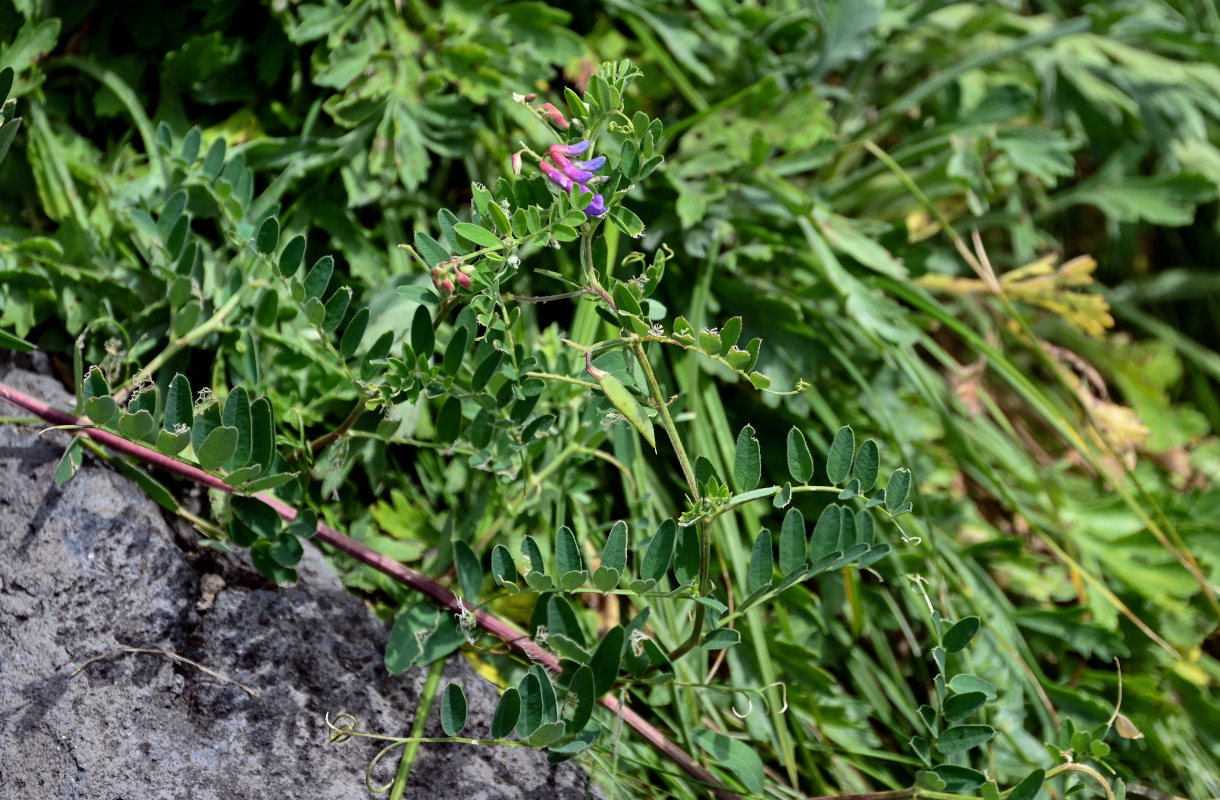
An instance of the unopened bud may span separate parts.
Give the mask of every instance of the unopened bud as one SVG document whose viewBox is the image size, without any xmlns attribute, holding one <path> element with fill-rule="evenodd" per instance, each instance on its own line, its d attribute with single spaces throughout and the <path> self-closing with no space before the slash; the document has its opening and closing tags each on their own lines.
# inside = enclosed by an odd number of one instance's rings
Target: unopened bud
<svg viewBox="0 0 1220 800">
<path fill-rule="evenodd" d="M 538 111 L 542 112 L 543 116 L 551 121 L 559 127 L 566 130 L 570 127 L 570 123 L 559 109 L 550 103 L 544 103 L 538 107 Z"/>
<path fill-rule="evenodd" d="M 465 289 L 469 289 L 472 282 L 470 275 L 460 272 L 456 276 L 456 280 L 458 285 Z"/>
<path fill-rule="evenodd" d="M 522 152 L 520 150 L 512 154 L 511 158 L 512 170 L 515 175 L 520 175 L 522 168 Z"/>
</svg>

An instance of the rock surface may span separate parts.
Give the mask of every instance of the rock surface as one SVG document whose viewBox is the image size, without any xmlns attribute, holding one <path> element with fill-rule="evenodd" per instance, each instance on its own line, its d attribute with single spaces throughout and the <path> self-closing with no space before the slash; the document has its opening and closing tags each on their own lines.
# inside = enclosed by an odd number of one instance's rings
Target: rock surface
<svg viewBox="0 0 1220 800">
<path fill-rule="evenodd" d="M 88 456 L 74 479 L 58 488 L 52 478 L 68 435 L 37 435 L 42 426 L 0 425 L 0 797 L 243 800 L 250 798 L 357 798 L 369 796 L 363 785 L 365 769 L 382 744 L 368 739 L 329 743 L 323 716 L 351 713 L 364 731 L 403 736 L 409 730 L 426 669 L 392 678 L 382 663 L 389 628 L 342 588 L 318 554 L 296 588 L 266 587 L 254 571 L 220 563 L 214 553 L 184 550 L 159 509 L 138 487 Z M 405 797 L 429 798 L 582 798 L 594 791 L 575 764 L 548 765 L 544 753 L 529 748 L 422 745 Z M 461 683 L 471 704 L 467 735 L 485 736 L 498 692 L 456 655 L 446 667 L 445 679 Z M 62 407 L 72 401 L 57 382 L 0 360 L 0 381 Z M 163 654 L 113 652 L 120 648 L 147 648 L 178 654 L 257 691 L 261 697 Z M 373 773 L 374 786 L 392 781 L 398 758 L 392 754 Z M 45 363 L 23 356 L 24 364 L 45 373 Z M 435 706 L 428 735 L 441 735 Z M 0 415 L 19 414 L 0 402 Z"/>
</svg>

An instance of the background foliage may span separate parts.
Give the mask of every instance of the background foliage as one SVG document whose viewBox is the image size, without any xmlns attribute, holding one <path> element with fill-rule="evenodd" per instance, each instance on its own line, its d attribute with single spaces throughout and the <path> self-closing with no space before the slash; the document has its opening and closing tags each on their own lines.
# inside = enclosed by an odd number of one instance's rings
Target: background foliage
<svg viewBox="0 0 1220 800">
<path fill-rule="evenodd" d="M 431 279 L 400 245 L 433 236 L 450 255 L 470 248 L 444 234 L 481 214 L 471 181 L 494 188 L 523 142 L 541 152 L 555 136 L 511 94 L 533 92 L 562 106 L 565 85 L 581 94 L 599 62 L 628 58 L 644 72 L 625 95 L 626 109 L 664 120 L 663 165 L 623 199 L 646 228 L 638 242 L 606 223 L 611 253 L 673 251 L 644 315 L 701 329 L 741 315 L 744 340 L 764 340 L 757 366 L 778 387 L 809 383 L 797 396 L 760 393 L 718 362 L 674 347 L 653 356 L 685 437 L 721 476 L 735 476 L 738 431 L 754 426 L 764 485 L 788 481 L 787 431 L 803 430 L 819 470 L 841 425 L 880 442 L 883 468 L 910 467 L 914 512 L 882 534 L 894 550 L 869 571 L 831 570 L 739 616 L 740 645 L 697 651 L 674 664 L 676 685 L 628 691 L 688 750 L 742 768 L 712 733 L 747 742 L 767 766 L 766 794 L 788 797 L 909 787 L 944 719 L 921 711 L 946 675 L 972 675 L 990 702 L 975 721 L 998 732 L 978 748 L 940 742 L 934 763 L 983 770 L 1004 789 L 1072 754 L 1145 797 L 1220 795 L 1217 485 L 1220 357 L 1215 351 L 1217 194 L 1220 189 L 1220 18 L 1211 0 L 1084 4 L 835 2 L 758 4 L 609 1 L 601 5 L 346 3 L 195 3 L 144 8 L 18 2 L 2 10 L 0 65 L 12 67 L 19 128 L 0 170 L 0 328 L 52 352 L 68 383 L 97 363 L 110 385 L 81 385 L 82 400 L 154 380 L 153 416 L 192 427 L 191 451 L 244 412 L 262 435 L 210 454 L 251 489 L 296 474 L 277 491 L 386 554 L 448 580 L 462 580 L 462 551 L 488 567 L 493 549 L 569 526 L 594 560 L 618 519 L 629 521 L 634 560 L 661 519 L 682 513 L 684 482 L 663 440 L 658 458 L 623 424 L 607 426 L 587 387 L 505 378 L 519 389 L 494 441 L 473 444 L 476 410 L 445 419 L 444 392 L 387 378 L 404 341 L 421 352 L 419 307 Z M 559 338 L 589 343 L 614 332 L 588 302 L 523 305 L 504 330 L 539 356 L 533 371 L 580 376 L 584 364 Z M 582 757 L 616 796 L 696 795 L 699 791 L 640 742 L 607 739 Z M 747 585 L 758 530 L 781 530 L 781 512 L 755 505 L 718 521 L 711 574 L 719 589 Z M 504 290 L 522 297 L 562 292 L 581 266 L 576 250 L 523 239 Z M 259 536 L 259 521 L 238 502 L 199 522 L 249 528 L 255 561 L 277 579 L 290 579 L 294 536 Z M 389 618 L 414 599 L 368 569 L 341 562 L 349 585 Z M 579 622 L 591 634 L 628 622 L 635 608 L 589 594 Z M 660 642 L 682 641 L 688 606 L 658 602 L 649 621 Z M 458 374 L 443 351 L 473 315 L 436 317 L 437 380 Z M 972 645 L 942 663 L 948 624 L 974 616 L 983 624 Z M 174 374 L 215 390 L 221 404 L 185 407 Z M 1144 738 L 1108 728 L 1119 690 L 1114 658 L 1122 661 L 1122 711 Z M 517 685 L 524 666 L 482 655 L 486 672 Z M 496 612 L 530 623 L 530 607 L 513 594 L 493 601 Z M 1098 784 L 1071 772 L 1045 790 L 1099 792 Z M 792 505 L 815 521 L 828 503 L 804 493 Z M 940 791 L 984 792 L 947 769 Z M 374 412 L 349 421 L 371 381 Z M 199 431 L 194 413 L 214 413 L 223 424 Z M 272 465 L 251 460 L 260 446 L 281 453 Z M 598 362 L 631 383 L 630 363 Z M 466 375 L 488 354 L 471 348 Z"/>
</svg>

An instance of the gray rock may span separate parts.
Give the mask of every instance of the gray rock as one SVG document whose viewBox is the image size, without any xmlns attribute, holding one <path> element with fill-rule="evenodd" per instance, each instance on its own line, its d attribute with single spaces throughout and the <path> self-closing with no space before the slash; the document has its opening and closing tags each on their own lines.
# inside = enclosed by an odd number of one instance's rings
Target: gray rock
<svg viewBox="0 0 1220 800">
<path fill-rule="evenodd" d="M 368 796 L 363 786 L 366 767 L 382 745 L 369 739 L 330 743 L 323 717 L 351 713 L 364 731 L 404 736 L 411 725 L 426 670 L 391 677 L 382 663 L 388 627 L 342 589 L 317 555 L 297 588 L 267 588 L 249 568 L 201 550 L 185 550 L 158 507 L 133 484 L 87 456 L 78 474 L 61 489 L 52 477 L 68 436 L 62 433 L 38 436 L 39 426 L 0 425 L 0 798 L 244 799 L 251 798 L 358 798 Z M 518 747 L 479 747 L 423 744 L 405 796 L 425 798 L 583 798 L 592 792 L 585 774 L 573 764 L 549 765 L 542 752 Z M 455 655 L 446 667 L 445 678 L 463 685 L 470 704 L 469 736 L 485 736 L 499 692 Z M 72 400 L 56 381 L 15 367 L 0 360 L 0 380 L 66 408 Z M 126 646 L 176 653 L 257 691 L 260 697 L 163 654 L 113 652 Z M 373 784 L 388 784 L 398 763 L 396 753 L 375 769 Z M 428 735 L 441 735 L 435 707 Z M 24 357 L 25 364 L 45 373 L 47 364 Z"/>
</svg>

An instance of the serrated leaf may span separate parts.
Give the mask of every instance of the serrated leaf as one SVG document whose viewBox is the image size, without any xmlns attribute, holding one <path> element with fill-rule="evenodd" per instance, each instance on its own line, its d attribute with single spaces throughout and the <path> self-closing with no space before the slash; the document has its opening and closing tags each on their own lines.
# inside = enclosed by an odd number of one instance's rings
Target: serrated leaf
<svg viewBox="0 0 1220 800">
<path fill-rule="evenodd" d="M 787 461 L 789 472 L 795 483 L 806 484 L 812 478 L 814 466 L 813 461 L 803 433 L 794 426 L 789 432 L 787 439 Z"/>
<path fill-rule="evenodd" d="M 844 426 L 836 433 L 828 453 L 826 466 L 828 479 L 832 485 L 839 485 L 850 475 L 855 449 L 854 434 L 850 426 Z"/>
<path fill-rule="evenodd" d="M 739 492 L 750 491 L 757 487 L 761 478 L 761 452 L 759 443 L 755 435 L 755 430 L 751 425 L 747 425 L 741 429 L 736 442 L 733 474 L 735 485 Z"/>
<path fill-rule="evenodd" d="M 467 716 L 467 700 L 461 686 L 454 683 L 449 683 L 442 694 L 441 705 L 441 726 L 447 736 L 457 737 L 465 727 Z"/>
</svg>

